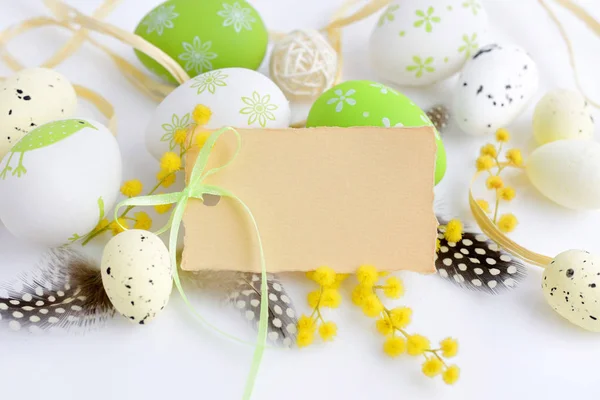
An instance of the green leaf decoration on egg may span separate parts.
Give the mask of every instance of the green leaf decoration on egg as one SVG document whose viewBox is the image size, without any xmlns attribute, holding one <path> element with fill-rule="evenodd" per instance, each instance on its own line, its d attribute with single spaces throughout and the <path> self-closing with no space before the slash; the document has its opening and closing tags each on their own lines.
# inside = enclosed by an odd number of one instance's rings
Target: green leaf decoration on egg
<svg viewBox="0 0 600 400">
<path fill-rule="evenodd" d="M 434 126 L 425 112 L 406 96 L 391 88 L 380 83 L 366 80 L 355 80 L 342 83 L 325 92 L 315 101 L 309 113 L 306 126 L 310 127 L 329 126 L 345 127 L 360 126 L 390 127 L 409 127 Z M 446 167 L 446 155 L 444 146 L 439 134 L 436 129 L 435 132 L 437 149 L 435 175 L 435 185 L 439 183 L 445 175 Z"/>
<path fill-rule="evenodd" d="M 97 130 L 92 124 L 84 120 L 76 119 L 70 119 L 68 120 L 60 120 L 51 122 L 41 126 L 33 130 L 21 139 L 12 149 L 5 167 L 0 174 L 0 179 L 6 179 L 7 173 L 11 171 L 13 176 L 20 177 L 28 172 L 24 166 L 23 161 L 25 153 L 34 150 L 49 146 L 67 138 L 87 127 Z M 12 158 L 20 152 L 18 164 L 14 171 L 11 165 Z"/>
<path fill-rule="evenodd" d="M 180 64 L 191 77 L 213 70 L 229 67 L 240 67 L 256 70 L 261 64 L 266 53 L 268 41 L 268 32 L 260 16 L 254 8 L 245 0 L 204 0 L 200 1 L 182 0 L 169 0 L 156 7 L 145 16 L 135 29 L 135 33 L 166 53 Z M 137 55 L 142 63 L 150 70 L 167 81 L 176 83 L 175 79 L 157 62 L 147 55 L 136 50 Z M 205 86 L 210 92 L 222 84 L 218 81 Z M 202 86 L 199 90 L 206 89 Z"/>
</svg>

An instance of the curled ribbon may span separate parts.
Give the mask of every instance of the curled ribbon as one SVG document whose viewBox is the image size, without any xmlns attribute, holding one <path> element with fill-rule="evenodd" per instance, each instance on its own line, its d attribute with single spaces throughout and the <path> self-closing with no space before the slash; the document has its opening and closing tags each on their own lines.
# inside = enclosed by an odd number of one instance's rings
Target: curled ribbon
<svg viewBox="0 0 600 400">
<path fill-rule="evenodd" d="M 195 317 L 208 327 L 236 341 L 243 342 L 211 325 L 195 310 L 189 301 L 182 286 L 178 272 L 176 256 L 177 240 L 180 226 L 187 203 L 191 199 L 197 199 L 203 202 L 203 196 L 207 194 L 231 198 L 240 204 L 251 220 L 257 239 L 260 258 L 261 274 L 261 294 L 266 300 L 268 293 L 265 256 L 257 222 L 248 206 L 239 198 L 227 190 L 218 186 L 204 184 L 205 179 L 230 165 L 238 155 L 241 147 L 241 136 L 234 128 L 226 127 L 212 133 L 199 153 L 191 173 L 188 185 L 180 192 L 147 196 L 143 196 L 124 200 L 116 206 L 114 219 L 118 222 L 119 209 L 128 206 L 150 206 L 176 204 L 168 223 L 155 233 L 159 235 L 170 229 L 169 242 L 169 248 L 173 278 L 176 286 L 186 305 Z M 261 303 L 259 322 L 258 335 L 250 371 L 246 382 L 243 399 L 250 399 L 266 345 L 268 317 L 268 300 Z M 209 157 L 214 145 L 220 136 L 229 131 L 233 132 L 236 136 L 237 142 L 237 148 L 231 159 L 222 166 L 205 171 Z"/>
</svg>

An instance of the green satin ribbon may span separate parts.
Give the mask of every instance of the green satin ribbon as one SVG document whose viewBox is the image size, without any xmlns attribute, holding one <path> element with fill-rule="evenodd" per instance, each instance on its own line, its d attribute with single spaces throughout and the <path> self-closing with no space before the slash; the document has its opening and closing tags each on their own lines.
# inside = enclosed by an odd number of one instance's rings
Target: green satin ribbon
<svg viewBox="0 0 600 400">
<path fill-rule="evenodd" d="M 173 279 L 177 288 L 187 307 L 198 320 L 209 328 L 235 341 L 247 343 L 219 329 L 204 319 L 193 307 L 183 289 L 178 273 L 176 254 L 177 241 L 179 230 L 187 203 L 190 198 L 203 200 L 203 195 L 208 194 L 231 198 L 237 201 L 247 213 L 253 225 L 256 235 L 260 254 L 261 276 L 261 294 L 263 299 L 268 299 L 268 294 L 266 266 L 264 251 L 257 223 L 250 209 L 240 198 L 223 188 L 203 183 L 208 177 L 217 173 L 231 164 L 239 153 L 241 146 L 241 136 L 234 128 L 226 127 L 212 133 L 205 143 L 198 156 L 189 179 L 189 183 L 184 190 L 180 192 L 139 197 L 127 199 L 118 204 L 115 209 L 115 220 L 118 224 L 119 208 L 130 206 L 151 206 L 176 204 L 167 224 L 155 233 L 159 235 L 170 229 L 169 246 Z M 258 334 L 250 370 L 246 383 L 243 398 L 247 400 L 251 398 L 252 393 L 266 344 L 268 321 L 268 301 L 261 301 Z M 233 157 L 224 165 L 205 171 L 209 157 L 214 145 L 221 135 L 231 130 L 236 136 L 237 147 Z"/>
</svg>

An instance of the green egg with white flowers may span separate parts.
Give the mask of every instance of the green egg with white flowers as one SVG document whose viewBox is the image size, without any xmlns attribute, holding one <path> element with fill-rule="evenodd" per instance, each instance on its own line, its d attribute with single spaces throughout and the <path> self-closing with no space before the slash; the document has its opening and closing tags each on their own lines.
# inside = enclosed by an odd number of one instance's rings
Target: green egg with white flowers
<svg viewBox="0 0 600 400">
<path fill-rule="evenodd" d="M 311 127 L 331 126 L 342 127 L 365 126 L 388 127 L 408 127 L 433 126 L 426 113 L 407 97 L 392 88 L 376 82 L 365 80 L 354 80 L 341 83 L 323 93 L 313 104 L 309 113 L 306 126 Z M 443 178 L 446 171 L 446 152 L 438 131 L 434 127 L 437 148 L 435 174 L 435 182 L 436 186 Z"/>
<path fill-rule="evenodd" d="M 168 0 L 151 10 L 140 22 L 135 30 L 136 34 L 159 48 L 180 64 L 185 71 L 192 77 L 211 70 L 230 67 L 238 67 L 256 70 L 260 67 L 266 53 L 268 42 L 268 32 L 260 16 L 254 8 L 245 0 Z M 136 50 L 137 57 L 148 69 L 169 82 L 177 83 L 171 74 L 155 60 L 142 52 Z"/>
</svg>

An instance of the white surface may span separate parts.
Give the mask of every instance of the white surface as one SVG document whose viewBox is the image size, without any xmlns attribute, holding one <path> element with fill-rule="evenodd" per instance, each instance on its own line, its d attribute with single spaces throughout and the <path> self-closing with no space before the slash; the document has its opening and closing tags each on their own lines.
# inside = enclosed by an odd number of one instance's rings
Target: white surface
<svg viewBox="0 0 600 400">
<path fill-rule="evenodd" d="M 454 387 L 446 387 L 439 379 L 431 381 L 420 373 L 420 358 L 387 359 L 381 352 L 382 338 L 374 333 L 373 324 L 345 298 L 342 308 L 328 314 L 340 327 L 337 341 L 300 351 L 266 351 L 253 399 L 460 399 L 591 399 L 600 396 L 597 361 L 600 357 L 600 337 L 569 325 L 546 305 L 540 286 L 541 271 L 533 268 L 529 276 L 515 292 L 495 297 L 463 292 L 435 277 L 403 274 L 408 295 L 396 304 L 409 304 L 415 311 L 411 329 L 438 340 L 450 335 L 459 338 L 462 349 L 456 361 L 462 369 L 462 380 Z M 240 399 L 251 358 L 252 349 L 221 338 L 198 325 L 186 311 L 178 294 L 174 294 L 167 310 L 149 326 L 136 326 L 117 318 L 103 329 L 83 336 L 35 337 L 0 329 L 0 398 L 89 399 Z M 124 156 L 124 178 L 141 176 L 150 184 L 157 164 L 145 150 L 143 132 L 155 106 L 120 76 L 108 57 L 87 45 L 58 69 L 73 81 L 100 91 L 113 102 L 119 115 L 120 143 Z M 539 64 L 542 81 L 536 100 L 550 87 L 575 88 L 564 45 L 556 29 L 536 2 L 531 0 L 485 0 L 495 38 L 523 46 Z M 512 238 L 533 249 L 551 255 L 573 247 L 600 252 L 596 231 L 600 218 L 597 212 L 577 213 L 560 208 L 543 199 L 523 178 L 517 178 L 518 200 L 510 206 L 522 223 Z M 489 138 L 472 138 L 453 130 L 444 135 L 448 154 L 448 175 L 435 192 L 449 213 L 468 219 L 467 188 L 477 150 Z M 322 26 L 342 0 L 253 0 L 270 29 L 284 30 Z M 583 79 L 590 93 L 600 100 L 600 84 L 595 75 L 600 61 L 600 42 L 585 27 L 573 25 L 573 18 L 560 11 L 577 49 Z M 367 40 L 376 16 L 344 30 L 345 78 L 376 78 L 367 61 Z M 0 229 L 0 276 L 3 280 L 32 269 L 40 250 L 21 243 Z M 9 46 L 27 65 L 37 65 L 66 39 L 66 33 L 52 27 L 25 36 Z M 46 13 L 39 0 L 1 1 L 0 26 L 4 28 L 24 18 Z M 107 21 L 129 30 L 158 0 L 127 0 Z M 236 329 L 242 337 L 247 328 L 237 324 L 236 313 L 224 308 L 213 308 L 198 295 L 192 295 L 201 312 L 227 329 Z M 450 99 L 450 83 L 423 90 L 402 90 L 424 107 Z M 510 127 L 520 146 L 532 143 L 530 121 L 533 103 L 526 114 Z M 300 310 L 308 310 L 303 298 L 311 286 L 304 279 L 284 279 Z M 72 0 L 82 11 L 91 12 L 100 0 Z M 136 62 L 131 50 L 112 41 L 107 41 L 117 52 Z M 581 1 L 599 18 L 600 4 L 594 0 Z M 87 104 L 85 115 L 95 115 Z M 0 73 L 9 73 L 3 65 Z"/>
</svg>

